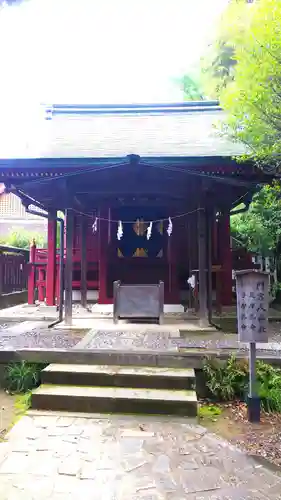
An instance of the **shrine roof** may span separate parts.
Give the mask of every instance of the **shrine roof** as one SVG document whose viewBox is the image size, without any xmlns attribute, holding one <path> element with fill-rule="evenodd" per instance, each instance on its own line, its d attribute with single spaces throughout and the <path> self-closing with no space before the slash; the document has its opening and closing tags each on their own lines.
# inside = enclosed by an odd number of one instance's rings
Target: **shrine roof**
<svg viewBox="0 0 281 500">
<path fill-rule="evenodd" d="M 220 124 L 225 119 L 225 114 L 216 101 L 202 101 L 176 104 L 104 105 L 61 105 L 41 106 L 39 110 L 30 112 L 17 121 L 11 121 L 11 133 L 13 133 L 13 141 L 9 135 L 9 126 L 6 125 L 0 148 L 0 158 L 4 159 L 13 158 L 98 158 L 121 157 L 133 154 L 148 157 L 230 157 L 246 153 L 245 147 L 241 144 L 233 142 L 219 132 Z M 15 127 L 21 132 L 15 135 Z"/>
</svg>

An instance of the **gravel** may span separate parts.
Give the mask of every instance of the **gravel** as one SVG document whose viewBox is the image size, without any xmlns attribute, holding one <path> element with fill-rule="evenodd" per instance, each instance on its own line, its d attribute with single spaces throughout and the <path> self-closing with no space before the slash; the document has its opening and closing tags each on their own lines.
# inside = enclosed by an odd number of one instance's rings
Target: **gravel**
<svg viewBox="0 0 281 500">
<path fill-rule="evenodd" d="M 70 349 L 76 346 L 82 339 L 85 336 L 86 332 L 65 331 L 49 330 L 43 329 L 38 331 L 37 330 L 22 334 L 17 336 L 1 335 L 0 340 L 0 348 L 8 350 L 30 348 L 53 349 Z"/>
</svg>

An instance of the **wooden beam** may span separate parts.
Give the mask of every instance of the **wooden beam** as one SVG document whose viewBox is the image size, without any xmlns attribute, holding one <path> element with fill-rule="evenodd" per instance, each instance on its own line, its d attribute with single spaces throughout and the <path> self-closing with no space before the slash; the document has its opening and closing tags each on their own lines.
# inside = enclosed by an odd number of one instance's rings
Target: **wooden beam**
<svg viewBox="0 0 281 500">
<path fill-rule="evenodd" d="M 142 197 L 168 197 L 178 199 L 186 199 L 186 190 L 184 193 L 182 189 L 176 190 L 168 189 L 167 186 L 165 190 L 157 189 L 145 189 L 121 190 L 116 190 L 112 191 L 108 190 L 93 190 L 89 188 L 73 193 L 73 199 L 77 196 L 82 196 L 87 195 L 92 197 L 107 198 L 111 197 L 115 198 L 128 197 L 132 197 L 132 193 L 135 198 Z"/>
<path fill-rule="evenodd" d="M 87 221 L 86 217 L 82 217 L 81 222 L 81 303 L 82 307 L 86 308 L 87 306 Z"/>
<path fill-rule="evenodd" d="M 207 303 L 207 283 L 206 262 L 207 264 L 206 253 L 207 242 L 206 233 L 206 212 L 204 207 L 200 206 L 198 212 L 198 259 L 199 267 L 198 265 L 199 273 L 199 321 L 201 327 L 205 327 L 209 326 L 208 314 Z"/>
<path fill-rule="evenodd" d="M 72 293 L 73 263 L 73 238 L 74 222 L 73 211 L 69 210 L 66 210 L 66 254 L 65 277 L 65 324 L 71 326 L 72 324 Z"/>
</svg>

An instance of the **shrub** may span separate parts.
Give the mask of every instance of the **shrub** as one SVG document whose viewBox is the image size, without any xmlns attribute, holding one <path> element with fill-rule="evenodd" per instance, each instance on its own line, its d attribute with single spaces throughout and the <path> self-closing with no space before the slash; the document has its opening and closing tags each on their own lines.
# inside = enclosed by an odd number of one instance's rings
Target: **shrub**
<svg viewBox="0 0 281 500">
<path fill-rule="evenodd" d="M 244 395 L 246 386 L 248 379 L 248 367 L 244 360 L 237 360 L 233 354 L 226 362 L 215 358 L 209 358 L 204 362 L 203 369 L 206 380 L 206 384 L 212 395 L 217 401 L 227 401 L 242 397 Z"/>
<path fill-rule="evenodd" d="M 25 393 L 40 385 L 40 374 L 42 370 L 46 365 L 41 363 L 30 363 L 23 361 L 9 364 L 6 370 L 5 375 L 5 388 L 8 392 L 13 393 Z"/>
<path fill-rule="evenodd" d="M 238 360 L 233 354 L 227 361 L 215 359 L 206 359 L 203 366 L 206 384 L 213 398 L 218 401 L 229 401 L 235 399 L 245 399 L 249 384 L 249 368 L 247 360 Z M 257 392 L 261 399 L 261 405 L 265 412 L 281 412 L 281 370 L 258 360 L 256 365 L 257 373 Z"/>
<path fill-rule="evenodd" d="M 257 371 L 258 393 L 261 398 L 261 402 L 263 409 L 267 412 L 281 412 L 281 370 L 273 367 L 263 362 L 257 362 Z"/>
</svg>

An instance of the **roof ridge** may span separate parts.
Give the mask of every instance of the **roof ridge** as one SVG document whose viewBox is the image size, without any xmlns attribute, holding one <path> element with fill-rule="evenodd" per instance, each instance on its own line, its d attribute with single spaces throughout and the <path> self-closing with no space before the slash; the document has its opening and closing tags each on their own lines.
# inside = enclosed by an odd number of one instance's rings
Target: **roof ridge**
<svg viewBox="0 0 281 500">
<path fill-rule="evenodd" d="M 184 101 L 186 102 L 164 103 L 146 103 L 124 104 L 58 104 L 54 103 L 45 106 L 47 112 L 52 115 L 63 114 L 124 114 L 147 113 L 170 113 L 181 112 L 179 113 L 192 112 L 217 111 L 222 109 L 221 108 L 218 101 Z"/>
</svg>

